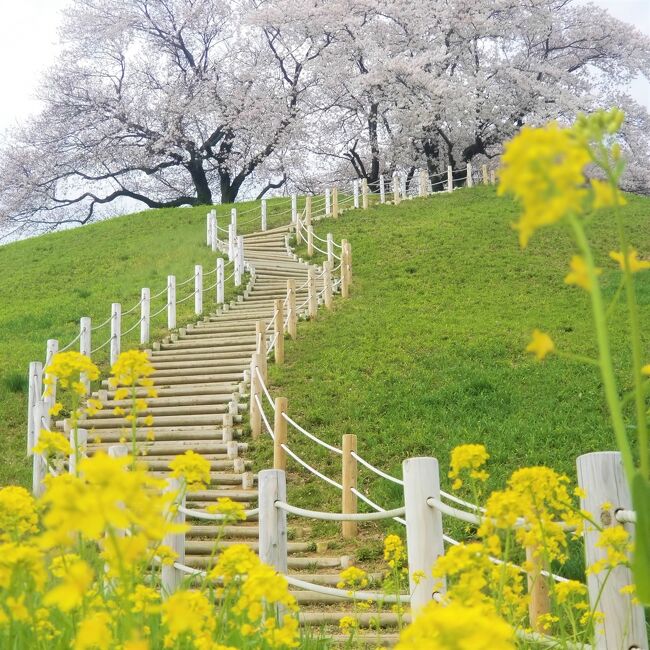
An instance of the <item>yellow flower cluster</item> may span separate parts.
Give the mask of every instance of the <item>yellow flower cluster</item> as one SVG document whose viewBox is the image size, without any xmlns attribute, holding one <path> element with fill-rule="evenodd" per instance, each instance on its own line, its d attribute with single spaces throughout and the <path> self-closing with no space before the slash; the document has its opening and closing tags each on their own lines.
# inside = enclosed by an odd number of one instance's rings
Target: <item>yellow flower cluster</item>
<svg viewBox="0 0 650 650">
<path fill-rule="evenodd" d="M 48 458 L 59 456 L 66 456 L 72 454 L 72 449 L 68 440 L 60 433 L 42 429 L 38 438 L 38 442 L 33 449 L 34 453 L 43 455 Z"/>
<path fill-rule="evenodd" d="M 13 541 L 17 542 L 26 535 L 33 534 L 37 531 L 38 518 L 36 508 L 36 503 L 32 495 L 23 488 L 18 486 L 8 486 L 0 490 L 0 542 Z"/>
<path fill-rule="evenodd" d="M 146 352 L 138 350 L 131 350 L 126 352 L 121 353 L 111 369 L 112 376 L 109 380 L 109 385 L 113 388 L 121 387 L 147 386 L 151 386 L 152 382 L 146 378 L 154 373 L 155 369 L 150 362 Z"/>
<path fill-rule="evenodd" d="M 191 490 L 199 490 L 207 486 L 210 482 L 210 463 L 200 455 L 189 449 L 185 454 L 176 456 L 169 464 L 169 467 L 172 471 L 172 476 L 176 478 L 182 479 Z"/>
<path fill-rule="evenodd" d="M 650 269 L 650 261 L 638 259 L 638 252 L 634 249 L 629 249 L 626 257 L 622 252 L 611 251 L 609 255 L 612 259 L 618 263 L 621 270 L 625 270 L 626 266 L 632 274 L 645 270 Z"/>
<path fill-rule="evenodd" d="M 466 444 L 455 447 L 452 451 L 450 465 L 451 468 L 448 474 L 449 478 L 453 479 L 452 488 L 456 490 L 462 486 L 463 482 L 461 478 L 461 473 L 466 472 L 470 478 L 481 481 L 486 481 L 489 475 L 483 468 L 489 457 L 485 446 L 481 444 Z"/>
<path fill-rule="evenodd" d="M 100 373 L 99 369 L 87 356 L 75 351 L 59 352 L 53 356 L 49 364 L 44 371 L 45 376 L 44 380 L 44 384 L 49 384 L 53 380 L 50 378 L 56 378 L 61 387 L 66 388 L 70 387 L 77 393 L 83 397 L 86 393 L 85 388 L 81 381 L 81 376 L 84 375 L 91 381 L 99 379 Z"/>
<path fill-rule="evenodd" d="M 340 589 L 347 589 L 352 592 L 364 589 L 368 586 L 368 577 L 365 571 L 354 566 L 351 566 L 341 572 L 339 577 L 340 579 L 336 586 Z"/>
<path fill-rule="evenodd" d="M 244 521 L 246 518 L 245 509 L 243 504 L 234 501 L 227 497 L 219 497 L 216 503 L 206 507 L 207 512 L 223 515 L 225 523 L 230 523 L 238 521 Z"/>
<path fill-rule="evenodd" d="M 401 568 L 406 558 L 404 546 L 400 537 L 394 534 L 388 534 L 384 540 L 384 559 L 388 564 L 390 568 L 395 570 Z"/>
<path fill-rule="evenodd" d="M 606 570 L 610 570 L 620 565 L 628 565 L 630 555 L 632 551 L 632 543 L 628 532 L 620 525 L 615 525 L 602 530 L 595 545 L 597 548 L 601 549 L 604 555 L 598 560 L 589 566 L 588 572 L 592 574 L 596 574 Z"/>
<path fill-rule="evenodd" d="M 549 354 L 555 350 L 555 346 L 553 341 L 549 335 L 537 329 L 535 329 L 532 334 L 531 340 L 526 349 L 527 352 L 535 354 L 536 358 L 541 361 Z"/>
<path fill-rule="evenodd" d="M 419 614 L 414 623 L 402 632 L 395 650 L 421 650 L 425 649 L 446 650 L 515 650 L 515 638 L 513 629 L 495 613 L 486 608 L 470 607 L 453 602 L 444 607 L 431 601 Z"/>
<path fill-rule="evenodd" d="M 571 260 L 570 265 L 570 271 L 567 275 L 564 280 L 566 284 L 575 285 L 580 287 L 588 291 L 591 291 L 593 284 L 592 276 L 590 276 L 588 267 L 583 257 L 579 255 L 574 255 Z M 602 274 L 602 269 L 594 267 L 593 272 L 596 277 Z"/>
</svg>

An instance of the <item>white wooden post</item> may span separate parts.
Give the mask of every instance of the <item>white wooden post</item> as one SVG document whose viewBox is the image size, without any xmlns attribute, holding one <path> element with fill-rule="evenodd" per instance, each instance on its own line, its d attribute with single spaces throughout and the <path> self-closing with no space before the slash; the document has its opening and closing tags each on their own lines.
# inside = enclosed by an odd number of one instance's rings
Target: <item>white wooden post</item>
<svg viewBox="0 0 650 650">
<path fill-rule="evenodd" d="M 488 177 L 488 169 L 486 164 L 482 164 L 482 183 L 487 186 L 489 182 Z"/>
<path fill-rule="evenodd" d="M 235 208 L 231 208 L 231 220 L 228 231 L 229 235 L 229 260 L 233 261 L 236 253 L 235 249 L 237 232 L 237 213 Z"/>
<path fill-rule="evenodd" d="M 32 455 L 40 427 L 36 419 L 37 401 L 40 401 L 42 392 L 42 376 L 43 370 L 41 362 L 30 362 L 28 374 L 28 407 L 27 430 L 27 454 Z"/>
<path fill-rule="evenodd" d="M 312 257 L 314 254 L 314 235 L 313 226 L 309 225 L 307 229 L 307 253 L 308 257 Z"/>
<path fill-rule="evenodd" d="M 262 198 L 261 203 L 261 230 L 266 232 L 267 228 L 267 199 Z"/>
<path fill-rule="evenodd" d="M 332 291 L 332 267 L 330 261 L 323 263 L 324 275 L 323 274 L 324 281 L 324 304 L 327 309 L 331 309 L 333 300 Z"/>
<path fill-rule="evenodd" d="M 400 194 L 400 181 L 398 173 L 394 171 L 392 178 L 393 201 L 395 205 L 399 204 L 401 199 Z"/>
<path fill-rule="evenodd" d="M 453 172 L 452 167 L 448 164 L 447 171 L 447 191 L 452 193 L 453 189 Z"/>
<path fill-rule="evenodd" d="M 172 565 L 163 564 L 161 571 L 161 577 L 163 597 L 168 596 L 175 592 L 181 584 L 183 579 L 183 573 Z M 185 562 L 185 532 L 168 534 L 163 540 L 163 544 L 171 548 L 178 556 L 176 561 L 182 564 Z M 179 493 L 182 487 L 180 480 L 175 478 L 170 478 L 167 482 L 166 492 Z M 172 523 L 184 524 L 186 515 L 176 510 L 171 519 Z M 183 497 L 182 501 L 178 505 L 185 506 L 185 498 Z"/>
<path fill-rule="evenodd" d="M 210 213 L 211 227 L 211 248 L 212 252 L 218 252 L 218 228 L 216 210 L 213 209 Z"/>
<path fill-rule="evenodd" d="M 621 593 L 621 589 L 633 583 L 633 575 L 628 567 L 618 566 L 610 572 L 606 569 L 597 574 L 587 573 L 587 583 L 591 607 L 603 613 L 604 618 L 595 635 L 594 650 L 612 650 L 634 648 L 647 650 L 648 644 L 645 628 L 644 610 L 639 604 L 633 604 L 630 594 Z M 595 452 L 582 455 L 577 460 L 577 472 L 578 484 L 585 492 L 586 498 L 580 500 L 580 507 L 592 514 L 596 522 L 605 529 L 622 525 L 633 537 L 634 525 L 618 523 L 615 516 L 616 510 L 628 510 L 632 508 L 632 501 L 619 452 Z M 595 546 L 601 532 L 587 525 L 583 533 L 587 568 L 607 556 L 607 549 Z M 611 504 L 611 510 L 602 508 L 602 504 Z M 638 504 L 645 507 L 649 504 Z"/>
<path fill-rule="evenodd" d="M 404 173 L 400 175 L 400 181 L 401 191 L 402 197 L 404 200 L 408 198 L 407 177 L 406 173 Z"/>
<path fill-rule="evenodd" d="M 471 162 L 468 162 L 467 165 L 466 169 L 467 173 L 467 178 L 466 185 L 468 188 L 473 186 L 472 170 L 472 166 Z"/>
<path fill-rule="evenodd" d="M 411 594 L 411 612 L 414 617 L 432 599 L 437 580 L 433 578 L 431 570 L 438 557 L 444 554 L 442 519 L 442 512 L 426 504 L 429 497 L 440 499 L 439 467 L 437 459 L 428 457 L 419 457 L 404 460 L 402 465 L 403 471 L 409 581 Z M 417 585 L 413 577 L 416 572 L 422 572 L 423 576 Z M 445 591 L 443 586 L 439 591 Z"/>
<path fill-rule="evenodd" d="M 296 309 L 296 280 L 290 277 L 287 281 L 287 292 L 288 322 L 288 331 L 291 338 L 295 340 L 297 336 L 297 321 L 298 321 Z"/>
<path fill-rule="evenodd" d="M 262 422 L 261 413 L 257 403 L 258 399 L 261 402 L 263 398 L 261 385 L 257 373 L 260 369 L 261 361 L 261 355 L 256 351 L 252 356 L 250 366 L 250 378 L 249 413 L 249 420 L 251 431 L 251 436 L 255 439 L 260 436 L 262 429 Z"/>
<path fill-rule="evenodd" d="M 332 233 L 328 233 L 326 238 L 327 240 L 327 256 L 329 264 L 332 268 L 335 266 L 334 261 L 334 241 Z"/>
<path fill-rule="evenodd" d="M 202 314 L 203 310 L 203 274 L 202 265 L 199 264 L 195 265 L 194 300 L 194 310 L 196 315 Z"/>
<path fill-rule="evenodd" d="M 298 217 L 296 217 L 295 226 L 295 233 L 297 246 L 301 244 L 303 239 L 302 234 L 302 220 Z"/>
<path fill-rule="evenodd" d="M 116 362 L 121 350 L 121 303 L 113 303 L 111 310 L 111 322 L 110 360 L 111 366 Z"/>
<path fill-rule="evenodd" d="M 90 358 L 91 354 L 91 343 L 92 323 L 90 317 L 82 317 L 80 320 L 80 353 Z M 86 389 L 86 393 L 90 393 L 90 381 L 84 372 L 80 377 L 80 380 L 84 385 Z"/>
<path fill-rule="evenodd" d="M 338 190 L 338 188 L 334 187 L 332 191 L 332 215 L 336 220 L 339 216 Z"/>
<path fill-rule="evenodd" d="M 291 219 L 293 224 L 296 224 L 298 215 L 297 212 L 297 194 L 293 193 L 291 196 Z"/>
<path fill-rule="evenodd" d="M 356 178 L 353 182 L 353 190 L 354 204 L 354 208 L 357 209 L 359 208 L 359 182 Z"/>
<path fill-rule="evenodd" d="M 141 288 L 141 311 L 140 334 L 140 344 L 143 345 L 149 343 L 150 335 L 150 288 Z"/>
<path fill-rule="evenodd" d="M 419 173 L 419 197 L 423 197 L 427 196 L 428 192 L 427 183 L 428 179 L 426 170 L 422 169 Z"/>
<path fill-rule="evenodd" d="M 325 216 L 327 217 L 331 215 L 331 192 L 330 188 L 326 188 L 325 191 Z"/>
<path fill-rule="evenodd" d="M 56 403 L 57 379 L 55 376 L 45 373 L 45 377 L 49 380 L 46 385 L 48 396 L 43 399 L 43 418 L 48 429 L 51 427 L 51 416 L 49 412 L 50 408 Z M 54 339 L 48 339 L 46 349 L 46 361 L 44 371 L 45 372 L 52 359 L 58 352 L 58 340 Z"/>
<path fill-rule="evenodd" d="M 216 263 L 216 300 L 217 306 L 223 305 L 225 298 L 224 275 L 224 258 L 218 257 Z"/>
<path fill-rule="evenodd" d="M 261 561 L 275 568 L 277 572 L 283 574 L 287 574 L 287 535 L 286 512 L 276 507 L 276 501 L 286 502 L 286 476 L 284 471 L 273 469 L 260 471 L 258 476 L 259 488 L 259 556 Z"/>
<path fill-rule="evenodd" d="M 169 275 L 167 279 L 167 323 L 168 329 L 175 329 L 176 325 L 176 277 L 173 275 Z"/>
<path fill-rule="evenodd" d="M 368 183 L 366 178 L 362 178 L 362 206 L 364 210 L 367 210 L 369 206 L 369 196 Z"/>
<path fill-rule="evenodd" d="M 72 429 L 69 432 L 69 442 L 72 452 L 69 456 L 68 461 L 68 470 L 70 474 L 77 475 L 77 461 L 82 459 L 86 454 L 88 435 L 88 431 L 85 429 L 78 429 L 76 431 Z"/>
<path fill-rule="evenodd" d="M 493 185 L 497 184 L 496 183 L 496 172 L 493 168 L 491 171 L 490 169 L 490 183 Z"/>
<path fill-rule="evenodd" d="M 385 203 L 385 179 L 382 173 L 379 178 L 380 199 L 380 203 L 383 204 Z"/>
<path fill-rule="evenodd" d="M 237 239 L 235 249 L 234 278 L 234 283 L 236 287 L 241 286 L 244 267 L 243 236 L 239 236 Z"/>
<path fill-rule="evenodd" d="M 316 319 L 317 315 L 318 304 L 316 286 L 316 276 L 314 267 L 310 266 L 308 270 L 308 282 L 307 286 L 308 290 L 308 312 L 310 320 Z"/>
<path fill-rule="evenodd" d="M 44 479 L 47 473 L 47 465 L 44 457 L 40 454 L 34 452 L 32 459 L 32 492 L 35 497 L 41 497 L 44 491 Z M 35 445 L 38 444 L 38 439 L 40 435 L 40 428 L 34 441 Z"/>
<path fill-rule="evenodd" d="M 274 305 L 274 331 L 275 341 L 274 352 L 276 365 L 280 365 L 284 363 L 284 311 L 283 300 L 279 299 L 276 299 Z"/>
</svg>

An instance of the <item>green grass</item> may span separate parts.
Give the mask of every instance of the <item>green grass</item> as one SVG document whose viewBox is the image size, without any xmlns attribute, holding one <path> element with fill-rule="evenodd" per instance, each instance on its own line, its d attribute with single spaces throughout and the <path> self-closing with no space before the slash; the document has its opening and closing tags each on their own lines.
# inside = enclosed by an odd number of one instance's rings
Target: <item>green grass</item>
<svg viewBox="0 0 650 650">
<path fill-rule="evenodd" d="M 350 301 L 337 300 L 334 312 L 321 312 L 316 323 L 301 323 L 297 342 L 287 342 L 286 365 L 271 368 L 272 393 L 288 397 L 290 415 L 309 430 L 338 446 L 344 433 L 356 433 L 360 455 L 394 475 L 401 476 L 402 459 L 425 454 L 440 459 L 443 486 L 450 489 L 446 474 L 450 451 L 460 443 L 485 443 L 491 455 L 489 489 L 501 487 L 509 474 L 520 466 L 544 464 L 575 477 L 575 457 L 586 452 L 616 448 L 596 368 L 553 356 L 540 364 L 524 352 L 533 327 L 548 331 L 560 349 L 592 357 L 597 355 L 587 293 L 563 283 L 574 247 L 564 227 L 548 228 L 537 233 L 526 250 L 520 251 L 511 225 L 519 213 L 513 202 L 496 198 L 492 188 L 477 188 L 370 210 L 349 212 L 338 221 L 320 222 L 318 233 L 334 232 L 336 242 L 345 236 L 352 244 L 354 283 Z M 618 247 L 612 215 L 603 214 L 590 225 L 607 297 L 614 293 L 621 277 L 606 253 Z M 631 196 L 624 210 L 631 241 L 646 257 L 650 250 L 650 200 Z M 308 507 L 337 504 L 339 497 L 335 489 L 315 480 L 305 480 L 304 473 L 290 477 L 292 502 Z M 340 461 L 291 430 L 289 442 L 305 459 L 340 481 Z M 629 360 L 622 304 L 611 322 L 613 348 L 622 388 L 629 389 Z M 360 485 L 377 503 L 395 507 L 399 501 L 399 488 L 360 469 Z M 650 273 L 636 275 L 643 323 L 650 317 Z M 645 327 L 644 351 L 650 360 L 650 331 Z M 268 459 L 267 445 L 256 453 Z"/>
<path fill-rule="evenodd" d="M 148 211 L 6 245 L 0 247 L 0 384 L 0 447 L 3 453 L 3 462 L 0 466 L 0 484 L 15 483 L 29 485 L 31 472 L 26 455 L 27 372 L 29 361 L 44 361 L 47 338 L 59 339 L 61 348 L 78 334 L 80 316 L 91 316 L 94 327 L 110 316 L 111 302 L 122 302 L 123 313 L 139 301 L 141 287 L 150 286 L 152 295 L 165 288 L 167 274 L 176 274 L 178 283 L 194 274 L 194 264 L 203 264 L 205 273 L 214 269 L 216 256 L 205 245 L 205 216 L 209 206 Z M 286 223 L 291 199 L 273 199 L 268 204 L 268 228 Z M 251 213 L 239 215 L 240 233 L 259 229 L 259 203 L 237 203 L 240 212 L 252 208 Z M 179 326 L 193 319 L 193 298 L 178 306 L 177 319 Z M 151 338 L 160 337 L 166 330 L 166 315 L 164 311 L 152 323 Z M 110 331 L 107 325 L 93 333 L 92 348 L 109 339 Z M 225 228 L 230 218 L 230 206 L 217 206 L 219 224 Z M 123 350 L 137 345 L 139 333 L 138 327 L 122 341 Z M 123 318 L 122 332 L 139 320 L 139 309 Z M 177 299 L 182 299 L 193 290 L 193 282 L 177 288 Z M 151 302 L 152 314 L 165 304 L 166 298 L 164 294 Z M 204 297 L 204 311 L 214 308 L 214 294 Z M 92 357 L 105 365 L 107 354 L 105 349 Z M 215 280 L 214 274 L 204 277 L 204 286 L 210 286 Z"/>
</svg>

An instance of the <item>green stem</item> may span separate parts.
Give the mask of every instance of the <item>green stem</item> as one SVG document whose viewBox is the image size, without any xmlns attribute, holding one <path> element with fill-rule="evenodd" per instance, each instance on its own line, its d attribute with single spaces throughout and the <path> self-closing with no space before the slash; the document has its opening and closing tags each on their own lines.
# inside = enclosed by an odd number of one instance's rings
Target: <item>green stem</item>
<svg viewBox="0 0 650 650">
<path fill-rule="evenodd" d="M 626 433 L 615 377 L 611 354 L 609 338 L 601 289 L 595 270 L 593 255 L 581 223 L 573 215 L 570 220 L 577 242 L 586 263 L 591 285 L 590 295 L 599 351 L 599 363 L 605 394 L 616 439 L 622 458 L 628 481 L 631 481 L 635 471 L 634 464 L 629 442 Z"/>
</svg>

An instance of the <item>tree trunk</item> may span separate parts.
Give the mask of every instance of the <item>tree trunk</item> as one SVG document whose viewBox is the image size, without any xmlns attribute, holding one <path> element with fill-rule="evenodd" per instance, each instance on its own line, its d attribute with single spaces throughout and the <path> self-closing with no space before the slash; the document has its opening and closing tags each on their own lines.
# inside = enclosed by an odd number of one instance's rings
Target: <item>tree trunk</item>
<svg viewBox="0 0 650 650">
<path fill-rule="evenodd" d="M 380 153 L 378 139 L 378 102 L 373 102 L 370 107 L 368 122 L 369 141 L 371 154 L 371 161 L 369 173 L 367 173 L 367 180 L 371 191 L 378 192 L 379 188 L 380 162 Z"/>
<path fill-rule="evenodd" d="M 192 179 L 196 192 L 196 197 L 197 205 L 212 205 L 212 193 L 200 158 L 192 156 L 191 160 L 187 167 Z"/>
</svg>

